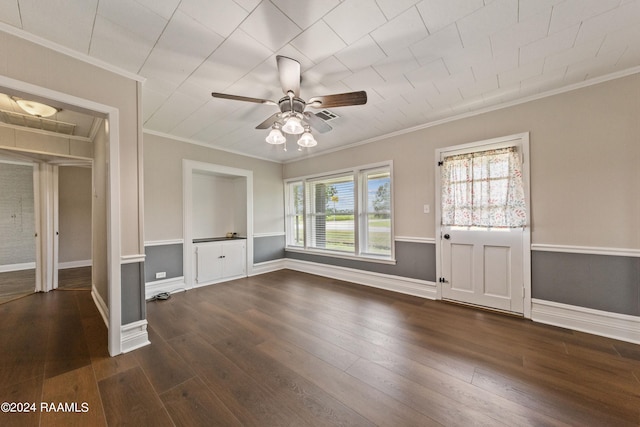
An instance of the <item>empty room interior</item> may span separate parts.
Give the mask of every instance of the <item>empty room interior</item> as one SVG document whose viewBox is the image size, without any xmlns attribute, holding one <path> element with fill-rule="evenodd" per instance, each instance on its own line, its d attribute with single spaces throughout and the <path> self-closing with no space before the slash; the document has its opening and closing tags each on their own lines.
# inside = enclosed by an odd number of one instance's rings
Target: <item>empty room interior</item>
<svg viewBox="0 0 640 427">
<path fill-rule="evenodd" d="M 24 426 L 213 425 L 560 426 L 640 426 L 640 24 L 640 0 L 74 0 L 55 2 L 3 0 L 0 10 L 0 425 Z"/>
</svg>

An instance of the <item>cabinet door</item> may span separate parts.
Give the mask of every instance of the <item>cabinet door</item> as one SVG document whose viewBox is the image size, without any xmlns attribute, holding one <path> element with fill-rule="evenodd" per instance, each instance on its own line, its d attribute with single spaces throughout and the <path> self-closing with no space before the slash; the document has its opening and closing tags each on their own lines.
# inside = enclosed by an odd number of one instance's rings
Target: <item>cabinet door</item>
<svg viewBox="0 0 640 427">
<path fill-rule="evenodd" d="M 246 243 L 243 241 L 237 241 L 235 242 L 225 242 L 223 245 L 223 260 L 224 262 L 223 273 L 225 277 L 241 276 L 246 274 Z"/>
<path fill-rule="evenodd" d="M 221 278 L 223 274 L 223 249 L 222 244 L 216 243 L 211 244 L 202 244 L 197 246 L 197 270 L 196 283 L 202 283 L 217 280 Z"/>
</svg>

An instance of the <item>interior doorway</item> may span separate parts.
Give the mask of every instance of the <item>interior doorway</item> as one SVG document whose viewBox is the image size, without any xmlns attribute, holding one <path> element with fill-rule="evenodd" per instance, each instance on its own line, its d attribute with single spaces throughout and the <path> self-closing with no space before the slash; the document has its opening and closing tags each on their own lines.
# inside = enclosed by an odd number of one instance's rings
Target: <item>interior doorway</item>
<svg viewBox="0 0 640 427">
<path fill-rule="evenodd" d="M 531 308 L 530 249 L 530 214 L 528 150 L 528 133 L 516 135 L 436 150 L 438 166 L 436 177 L 437 210 L 436 215 L 436 231 L 440 238 L 436 247 L 437 260 L 438 292 L 439 298 L 530 317 Z"/>
</svg>

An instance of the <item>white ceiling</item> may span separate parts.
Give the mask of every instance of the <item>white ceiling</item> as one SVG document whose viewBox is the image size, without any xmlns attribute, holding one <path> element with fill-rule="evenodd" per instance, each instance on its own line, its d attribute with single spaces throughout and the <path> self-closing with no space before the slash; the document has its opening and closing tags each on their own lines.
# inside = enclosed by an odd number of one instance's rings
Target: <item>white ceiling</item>
<svg viewBox="0 0 640 427">
<path fill-rule="evenodd" d="M 640 66 L 640 0 L 198 0 L 0 0 L 0 21 L 145 78 L 143 93 L 144 129 L 253 156 L 285 162 L 309 154 L 297 152 L 293 141 L 286 152 L 263 141 L 269 131 L 253 128 L 276 111 L 278 107 L 211 98 L 211 91 L 276 100 L 282 97 L 275 60 L 277 53 L 297 59 L 302 68 L 301 98 L 366 89 L 369 100 L 366 105 L 331 109 L 341 117 L 330 122 L 334 130 L 316 137 L 319 143 L 311 152 L 333 149 L 390 133 L 555 90 L 601 76 Z"/>
</svg>

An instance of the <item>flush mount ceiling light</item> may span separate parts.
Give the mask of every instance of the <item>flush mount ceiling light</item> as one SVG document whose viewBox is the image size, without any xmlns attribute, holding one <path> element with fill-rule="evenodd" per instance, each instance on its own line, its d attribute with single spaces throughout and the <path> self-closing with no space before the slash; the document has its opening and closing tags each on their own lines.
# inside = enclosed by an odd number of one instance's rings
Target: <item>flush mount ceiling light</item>
<svg viewBox="0 0 640 427">
<path fill-rule="evenodd" d="M 300 97 L 300 65 L 298 61 L 290 58 L 278 55 L 276 58 L 281 86 L 285 96 L 277 102 L 265 99 L 256 98 L 213 92 L 211 96 L 218 98 L 278 106 L 280 111 L 275 113 L 255 128 L 258 129 L 272 129 L 266 139 L 269 144 L 283 144 L 286 152 L 286 137 L 282 134 L 301 135 L 297 142 L 300 147 L 312 147 L 318 144 L 310 131 L 311 126 L 321 134 L 333 129 L 322 118 L 310 112 L 305 111 L 306 107 L 321 109 L 367 104 L 367 95 L 365 91 L 361 91 L 312 97 L 307 102 Z"/>
<path fill-rule="evenodd" d="M 38 117 L 49 117 L 58 112 L 58 109 L 48 105 L 34 101 L 27 100 L 23 99 L 14 99 L 20 108 L 29 114 Z"/>
</svg>

